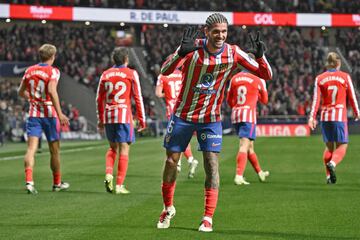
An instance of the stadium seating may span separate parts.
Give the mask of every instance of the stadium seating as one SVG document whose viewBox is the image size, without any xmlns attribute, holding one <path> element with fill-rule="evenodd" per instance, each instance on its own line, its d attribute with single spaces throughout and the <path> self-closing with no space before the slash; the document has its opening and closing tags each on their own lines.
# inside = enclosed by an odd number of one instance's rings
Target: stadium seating
<svg viewBox="0 0 360 240">
<path fill-rule="evenodd" d="M 61 6 L 101 7 L 114 8 L 139 9 L 151 9 L 174 10 L 205 11 L 228 11 L 251 12 L 292 12 L 323 13 L 327 12 L 338 13 L 360 13 L 360 1 L 348 1 L 344 0 L 338 1 L 334 0 L 326 1 L 314 1 L 316 0 L 302 1 L 274 0 L 246 1 L 229 1 L 215 0 L 211 1 L 205 0 L 164 0 L 160 1 L 152 0 L 121 1 L 111 0 L 68 0 L 64 1 L 60 0 L 10 0 L 12 1 L 1 0 L 0 2 L 18 4 L 46 5 Z"/>
</svg>

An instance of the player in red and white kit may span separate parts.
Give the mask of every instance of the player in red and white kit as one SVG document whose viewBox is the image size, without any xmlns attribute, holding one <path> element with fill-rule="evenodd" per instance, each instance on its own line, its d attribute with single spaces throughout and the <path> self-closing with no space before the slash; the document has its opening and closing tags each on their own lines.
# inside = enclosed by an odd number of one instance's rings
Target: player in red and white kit
<svg viewBox="0 0 360 240">
<path fill-rule="evenodd" d="M 266 88 L 266 84 L 264 80 L 244 70 L 237 74 L 231 79 L 228 90 L 227 98 L 227 102 L 232 109 L 231 120 L 234 125 L 236 132 L 240 139 L 239 150 L 237 156 L 237 169 L 234 181 L 236 185 L 247 185 L 250 183 L 244 180 L 243 174 L 246 167 L 247 159 L 249 159 L 261 182 L 264 182 L 269 173 L 268 171 L 262 171 L 256 154 L 254 150 L 254 143 L 256 136 L 256 105 L 258 101 L 266 105 L 268 101 L 268 96 Z"/>
<path fill-rule="evenodd" d="M 212 232 L 212 218 L 217 204 L 219 184 L 218 155 L 221 150 L 222 141 L 221 108 L 226 84 L 231 77 L 242 66 L 264 79 L 268 80 L 272 78 L 272 72 L 264 54 L 264 45 L 258 34 L 255 40 L 255 51 L 256 61 L 251 58 L 237 46 L 224 43 L 227 37 L 228 23 L 226 18 L 220 13 L 214 13 L 207 18 L 204 30 L 206 38 L 202 39 L 196 39 L 198 32 L 195 27 L 188 27 L 184 32 L 180 47 L 167 60 L 163 65 L 161 71 L 162 75 L 170 75 L 176 68 L 181 67 L 183 83 L 175 105 L 174 112 L 168 124 L 167 133 L 164 139 L 164 146 L 167 150 L 167 158 L 163 173 L 162 192 L 164 208 L 157 224 L 157 228 L 168 228 L 176 212 L 173 202 L 177 173 L 176 167 L 181 154 L 186 148 L 195 130 L 196 132 L 200 150 L 203 152 L 204 166 L 206 175 L 205 182 L 205 202 L 204 212 L 199 231 L 206 232 Z"/>
<path fill-rule="evenodd" d="M 359 108 L 354 89 L 350 75 L 340 70 L 341 65 L 341 61 L 338 55 L 334 52 L 329 52 L 327 59 L 327 71 L 317 76 L 315 80 L 313 100 L 311 111 L 308 123 L 311 129 L 313 130 L 317 127 L 317 122 L 316 118 L 321 100 L 321 106 L 320 121 L 322 130 L 323 140 L 326 145 L 323 155 L 323 160 L 326 168 L 327 184 L 336 184 L 336 179 L 335 168 L 342 160 L 345 156 L 348 144 L 347 108 L 347 99 L 349 101 L 354 113 L 355 120 L 359 120 L 360 115 Z"/>
<path fill-rule="evenodd" d="M 106 154 L 105 187 L 107 192 L 113 193 L 113 169 L 117 155 L 119 152 L 118 163 L 118 168 L 115 192 L 117 194 L 126 194 L 130 193 L 123 184 L 127 173 L 130 144 L 135 141 L 135 136 L 133 124 L 133 119 L 131 105 L 131 96 L 135 100 L 137 116 L 139 123 L 138 132 L 143 131 L 146 127 L 145 112 L 138 73 L 134 70 L 127 67 L 129 60 L 128 48 L 114 48 L 112 56 L 115 65 L 102 73 L 98 87 L 96 100 L 97 104 L 97 109 L 98 127 L 100 131 L 106 130 L 106 134 L 110 147 Z"/>
<path fill-rule="evenodd" d="M 57 85 L 60 77 L 60 73 L 58 69 L 51 66 L 54 62 L 56 53 L 56 46 L 49 44 L 45 44 L 40 47 L 38 51 L 41 63 L 32 66 L 27 69 L 24 75 L 18 90 L 18 94 L 29 101 L 30 105 L 29 112 L 29 117 L 26 122 L 26 130 L 28 138 L 28 148 L 24 159 L 26 188 L 29 194 L 38 194 L 34 186 L 33 174 L 33 170 L 35 162 L 35 155 L 43 130 L 48 142 L 51 158 L 51 168 L 53 175 L 53 191 L 60 191 L 69 189 L 69 184 L 61 181 L 60 154 L 60 145 L 59 141 L 60 137 L 60 124 L 65 125 L 69 124 L 68 118 L 62 113 L 57 92 Z"/>
<path fill-rule="evenodd" d="M 173 111 L 175 104 L 181 88 L 182 82 L 182 76 L 180 70 L 176 69 L 174 72 L 167 76 L 160 74 L 157 81 L 155 92 L 156 96 L 160 98 L 164 97 L 166 104 L 166 114 L 168 119 L 170 120 L 171 115 Z M 185 150 L 184 154 L 187 159 L 189 166 L 189 170 L 188 177 L 193 179 L 198 162 L 193 156 L 190 143 Z M 177 167 L 178 172 L 182 171 L 181 170 L 181 160 L 179 160 Z"/>
</svg>

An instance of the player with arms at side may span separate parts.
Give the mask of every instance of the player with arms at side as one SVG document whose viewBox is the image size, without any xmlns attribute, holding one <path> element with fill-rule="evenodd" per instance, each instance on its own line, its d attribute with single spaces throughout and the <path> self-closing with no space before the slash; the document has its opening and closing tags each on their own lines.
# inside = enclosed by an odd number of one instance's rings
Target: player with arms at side
<svg viewBox="0 0 360 240">
<path fill-rule="evenodd" d="M 69 189 L 69 184 L 61 181 L 60 154 L 60 124 L 65 125 L 69 124 L 68 118 L 62 113 L 57 90 L 57 85 L 60 77 L 60 73 L 58 69 L 52 66 L 54 62 L 56 53 L 56 46 L 49 44 L 45 44 L 40 47 L 38 51 L 41 63 L 32 66 L 27 69 L 24 75 L 18 90 L 18 94 L 29 101 L 30 105 L 29 112 L 29 117 L 26 122 L 26 131 L 28 138 L 28 148 L 24 159 L 25 165 L 25 173 L 26 189 L 29 194 L 38 194 L 34 186 L 33 174 L 33 170 L 35 162 L 35 155 L 43 130 L 48 142 L 51 158 L 51 168 L 53 175 L 53 191 L 60 191 Z"/>
<path fill-rule="evenodd" d="M 176 212 L 173 202 L 177 173 L 177 164 L 181 154 L 186 148 L 195 130 L 200 149 L 203 153 L 204 167 L 206 175 L 205 182 L 205 201 L 204 214 L 198 231 L 207 232 L 212 232 L 212 218 L 217 204 L 219 184 L 218 155 L 221 150 L 222 140 L 221 109 L 226 84 L 233 74 L 242 66 L 262 78 L 267 80 L 272 78 L 271 68 L 264 55 L 264 44 L 258 35 L 255 41 L 256 49 L 256 61 L 251 58 L 237 46 L 224 43 L 227 37 L 228 21 L 222 14 L 214 13 L 207 18 L 204 29 L 206 38 L 202 39 L 197 39 L 198 30 L 194 27 L 188 27 L 184 32 L 180 47 L 174 53 L 163 65 L 161 71 L 162 75 L 169 75 L 181 64 L 182 78 L 182 86 L 174 108 L 174 112 L 169 122 L 166 135 L 164 141 L 167 157 L 163 173 L 162 192 L 164 207 L 157 224 L 157 228 L 168 228 Z"/>
<path fill-rule="evenodd" d="M 233 124 L 240 139 L 239 146 L 239 150 L 237 156 L 237 169 L 234 181 L 236 185 L 247 185 L 251 183 L 245 181 L 243 174 L 246 167 L 247 159 L 249 159 L 261 182 L 264 182 L 269 175 L 269 171 L 262 171 L 256 154 L 254 150 L 254 142 L 256 138 L 256 105 L 258 101 L 266 105 L 268 101 L 268 94 L 266 88 L 266 84 L 264 80 L 252 74 L 245 70 L 237 74 L 231 79 L 228 90 L 227 98 L 227 102 L 232 109 L 231 119 Z M 249 54 L 251 58 L 255 58 L 253 54 Z"/>
<path fill-rule="evenodd" d="M 139 122 L 138 132 L 142 131 L 146 128 L 145 113 L 139 78 L 138 73 L 134 70 L 127 67 L 129 62 L 129 57 L 128 48 L 114 48 L 112 55 L 112 59 L 115 65 L 102 73 L 98 87 L 96 100 L 97 106 L 98 127 L 101 132 L 105 129 L 110 148 L 108 149 L 106 154 L 105 187 L 107 192 L 113 193 L 113 169 L 117 155 L 119 152 L 118 165 L 115 194 L 127 194 L 131 192 L 123 185 L 127 172 L 130 146 L 135 140 L 135 136 L 133 124 L 133 119 L 131 107 L 131 95 L 135 99 L 137 118 Z"/>
<path fill-rule="evenodd" d="M 156 96 L 160 98 L 165 98 L 166 106 L 166 114 L 168 119 L 170 120 L 171 115 L 173 111 L 175 104 L 181 88 L 182 82 L 182 76 L 180 70 L 176 69 L 173 73 L 167 76 L 160 74 L 157 81 L 155 92 Z M 187 159 L 189 165 L 189 169 L 188 178 L 193 178 L 198 164 L 198 162 L 193 156 L 190 143 L 185 150 L 184 154 Z M 181 158 L 179 159 L 177 169 L 179 173 L 181 170 Z"/>
<path fill-rule="evenodd" d="M 317 125 L 316 117 L 321 100 L 321 105 L 320 122 L 322 131 L 323 139 L 326 145 L 323 155 L 323 160 L 326 167 L 327 184 L 335 184 L 337 179 L 336 180 L 335 168 L 342 160 L 345 156 L 348 144 L 347 108 L 347 100 L 349 100 L 355 116 L 355 120 L 359 120 L 360 115 L 359 108 L 354 89 L 350 75 L 340 70 L 341 65 L 341 61 L 338 55 L 334 52 L 330 52 L 327 57 L 327 71 L 317 76 L 315 80 L 313 101 L 308 124 L 313 131 Z"/>
</svg>

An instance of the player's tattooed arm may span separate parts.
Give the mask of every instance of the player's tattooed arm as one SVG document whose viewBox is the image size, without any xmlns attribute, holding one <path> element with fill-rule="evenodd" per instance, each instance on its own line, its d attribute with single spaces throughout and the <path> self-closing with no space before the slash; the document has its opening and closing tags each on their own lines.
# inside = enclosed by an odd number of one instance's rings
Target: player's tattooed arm
<svg viewBox="0 0 360 240">
<path fill-rule="evenodd" d="M 205 188 L 209 188 L 218 189 L 219 187 L 219 175 L 218 158 L 218 154 L 213 152 L 203 152 L 204 162 L 204 167 L 206 175 L 205 186 Z"/>
</svg>

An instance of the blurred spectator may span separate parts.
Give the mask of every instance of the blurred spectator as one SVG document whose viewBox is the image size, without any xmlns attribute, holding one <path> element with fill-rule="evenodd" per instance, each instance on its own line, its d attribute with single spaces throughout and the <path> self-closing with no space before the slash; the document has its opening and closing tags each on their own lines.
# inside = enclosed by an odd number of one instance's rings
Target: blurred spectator
<svg viewBox="0 0 360 240">
<path fill-rule="evenodd" d="M 32 0 L 12 0 L 8 1 L 4 0 L 0 0 L 0 3 L 27 4 L 32 5 L 74 6 L 89 7 L 105 7 L 114 8 L 137 9 L 148 9 L 171 10 L 204 11 L 227 11 L 250 12 L 300 12 L 323 13 L 360 13 L 360 1 L 338 0 L 295 0 L 291 1 L 287 0 L 275 0 L 243 1 L 203 0 L 145 0 L 130 0 L 126 1 L 110 0 Z"/>
</svg>

